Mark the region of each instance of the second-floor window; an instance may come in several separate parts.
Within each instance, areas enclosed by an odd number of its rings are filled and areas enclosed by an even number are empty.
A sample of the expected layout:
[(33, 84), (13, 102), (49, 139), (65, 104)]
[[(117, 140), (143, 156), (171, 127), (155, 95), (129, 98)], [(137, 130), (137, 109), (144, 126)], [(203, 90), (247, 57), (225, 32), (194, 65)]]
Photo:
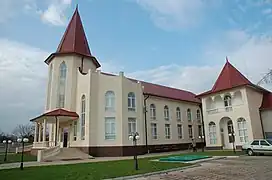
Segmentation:
[(57, 108), (64, 108), (65, 102), (65, 96), (66, 80), (67, 67), (65, 63), (66, 62), (62, 62), (60, 65), (59, 70), (58, 90), (56, 91), (58, 91), (57, 96), (58, 94), (57, 103)]
[(150, 118), (154, 120), (156, 119), (156, 106), (153, 104), (151, 104), (150, 107)]
[(131, 92), (128, 94), (128, 111), (136, 111), (136, 100), (135, 93)]
[(200, 110), (197, 110), (197, 115), (196, 113), (197, 121), (201, 121), (201, 117)]
[(167, 105), (165, 105), (164, 108), (164, 118), (165, 120), (169, 120), (169, 109)]
[(191, 121), (192, 119), (191, 110), (189, 109), (187, 109), (187, 117), (188, 121)]
[(115, 95), (113, 91), (107, 91), (105, 94), (105, 111), (114, 111), (115, 109)]
[(230, 95), (226, 95), (224, 98), (224, 106), (227, 107), (231, 107), (232, 105), (232, 100)]
[(176, 110), (176, 116), (178, 121), (182, 120), (181, 119), (181, 112), (179, 107), (177, 107)]

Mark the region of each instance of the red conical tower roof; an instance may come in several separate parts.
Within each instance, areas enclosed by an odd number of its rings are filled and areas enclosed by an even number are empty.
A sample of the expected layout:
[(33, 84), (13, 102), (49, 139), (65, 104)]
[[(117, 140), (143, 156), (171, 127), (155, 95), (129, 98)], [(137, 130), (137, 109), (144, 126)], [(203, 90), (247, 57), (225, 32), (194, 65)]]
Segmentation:
[(52, 54), (47, 58), (45, 62), (48, 64), (52, 59), (52, 57), (57, 55), (64, 54), (76, 54), (85, 57), (89, 57), (93, 61), (97, 68), (101, 66), (94, 56), (92, 56), (88, 43), (84, 30), (80, 16), (78, 11), (78, 7), (76, 7), (75, 11), (68, 25), (59, 45), (56, 52)]
[(240, 86), (245, 85), (252, 85), (252, 83), (241, 73), (230, 63), (229, 62), (227, 58), (226, 61), (226, 62), (222, 70), (213, 87), (211, 91), (212, 92), (217, 92), (223, 90), (229, 89)]

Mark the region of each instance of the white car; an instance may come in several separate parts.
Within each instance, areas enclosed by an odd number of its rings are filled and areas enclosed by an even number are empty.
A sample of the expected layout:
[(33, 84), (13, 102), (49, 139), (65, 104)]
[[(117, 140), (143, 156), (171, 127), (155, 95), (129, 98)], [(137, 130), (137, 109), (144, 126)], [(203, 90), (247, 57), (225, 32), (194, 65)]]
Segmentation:
[(242, 150), (246, 151), (249, 156), (251, 156), (257, 154), (271, 154), (272, 156), (272, 140), (264, 139), (258, 139), (254, 140), (248, 143), (243, 145), (242, 148)]

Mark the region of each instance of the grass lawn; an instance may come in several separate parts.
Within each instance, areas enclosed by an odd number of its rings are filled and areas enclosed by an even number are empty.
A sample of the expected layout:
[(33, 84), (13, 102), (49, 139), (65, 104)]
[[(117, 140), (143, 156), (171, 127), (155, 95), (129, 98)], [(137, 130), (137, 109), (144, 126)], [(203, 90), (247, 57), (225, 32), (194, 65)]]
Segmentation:
[[(21, 161), (21, 154), (17, 154), (13, 153), (15, 154), (8, 154), (7, 157), (7, 162), (4, 162), (4, 160), (5, 154), (0, 154), (0, 164), (6, 163), (10, 163), (19, 162)], [(35, 156), (31, 156), (31, 155), (24, 154), (24, 159), (25, 163), (27, 161), (35, 161), (37, 160)]]
[[(157, 159), (161, 157), (155, 157), (151, 158), (147, 158), (139, 159), (139, 166), (140, 170), (136, 171), (134, 169), (134, 160), (125, 160), (104, 162), (100, 162), (79, 164), (63, 165), (53, 166), (31, 167), (25, 168), (22, 172), (18, 169), (0, 170), (0, 177), (4, 177), (9, 180), (35, 180), (33, 179), (46, 180), (48, 179), (53, 180), (63, 180), (61, 179), (70, 180), (100, 180), (106, 178), (125, 176), (139, 174), (169, 169), (173, 168), (182, 167), (190, 165), (191, 164), (177, 163), (173, 163), (159, 162), (149, 161), (152, 159)], [(204, 155), (219, 156), (225, 156), (234, 155), (233, 151), (211, 151), (207, 152), (189, 153), (190, 154)], [(239, 155), (242, 153), (238, 153), (235, 155)]]

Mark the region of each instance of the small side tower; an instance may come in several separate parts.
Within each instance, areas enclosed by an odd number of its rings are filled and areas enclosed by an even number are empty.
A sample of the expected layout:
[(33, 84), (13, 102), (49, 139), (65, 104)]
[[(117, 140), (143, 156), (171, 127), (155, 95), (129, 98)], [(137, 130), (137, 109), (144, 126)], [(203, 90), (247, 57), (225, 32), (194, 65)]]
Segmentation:
[(47, 92), (46, 107), (46, 111), (51, 110), (57, 108), (62, 108), (75, 111), (76, 98), (77, 76), (77, 71), (79, 71), (83, 74), (87, 73), (89, 70), (94, 71), (101, 66), (95, 57), (91, 53), (81, 20), (78, 10), (78, 7), (76, 7), (75, 11), (69, 23), (58, 47), (55, 53), (52, 53), (44, 62), (49, 66)]

